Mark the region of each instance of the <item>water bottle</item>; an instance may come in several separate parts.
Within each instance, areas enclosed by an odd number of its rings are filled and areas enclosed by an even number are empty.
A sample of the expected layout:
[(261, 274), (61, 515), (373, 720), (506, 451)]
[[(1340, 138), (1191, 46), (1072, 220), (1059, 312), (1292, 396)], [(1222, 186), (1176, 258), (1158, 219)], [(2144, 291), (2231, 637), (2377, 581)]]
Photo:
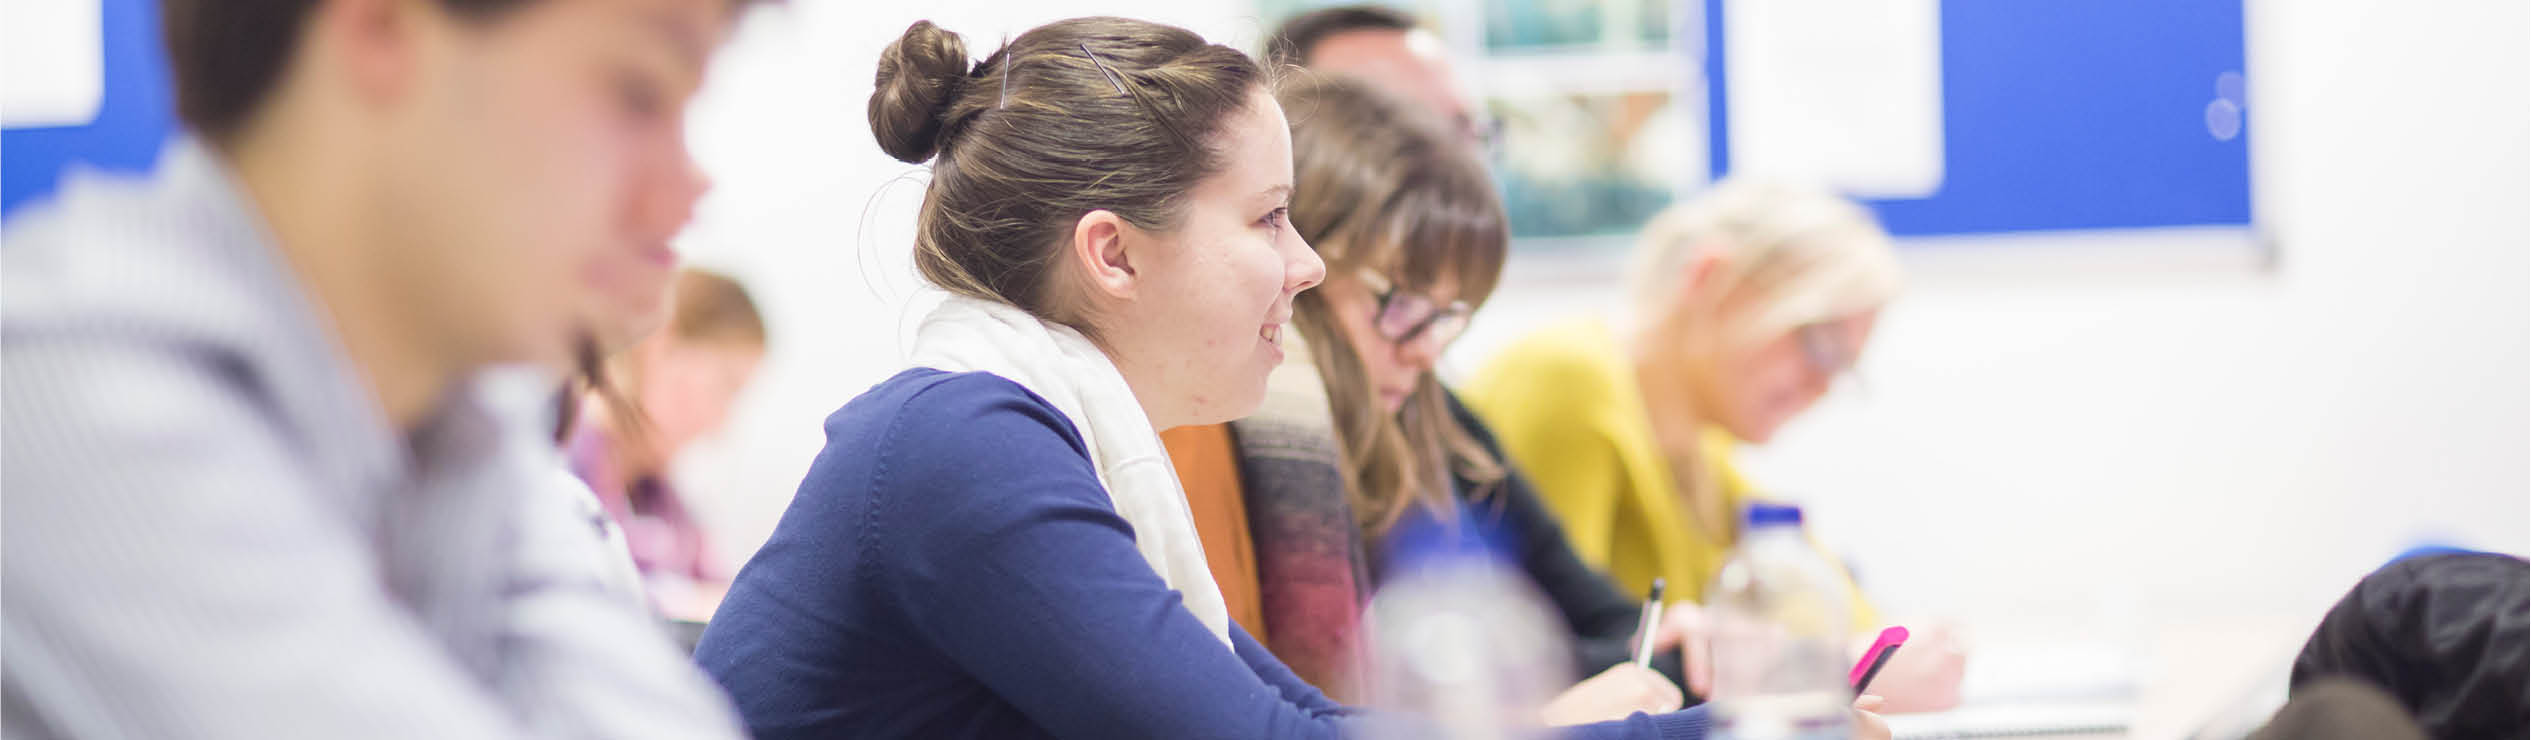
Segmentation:
[(1572, 680), (1568, 628), (1525, 575), (1481, 558), (1447, 558), (1392, 576), (1373, 599), (1366, 620), (1371, 629), (1372, 669), (1368, 689), (1371, 706), (1423, 720), (1392, 728), (1373, 721), (1360, 735), (1374, 739), (1531, 740), (1551, 736), (1540, 724), (1540, 709)]
[(1747, 508), (1740, 541), (1707, 594), (1712, 627), (1713, 686), (1710, 698), (1717, 737), (1739, 740), (1844, 740), (1852, 735), (1851, 690), (1846, 683), (1845, 646), (1850, 607), (1842, 580), (1804, 534), (1799, 507), (1775, 503), (1753, 503)]

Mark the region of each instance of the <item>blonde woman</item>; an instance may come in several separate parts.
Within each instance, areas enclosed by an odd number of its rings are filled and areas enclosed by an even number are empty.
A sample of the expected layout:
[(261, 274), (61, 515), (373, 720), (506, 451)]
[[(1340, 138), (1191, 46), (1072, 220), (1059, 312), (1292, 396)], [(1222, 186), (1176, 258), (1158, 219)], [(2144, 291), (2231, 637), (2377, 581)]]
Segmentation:
[[(1666, 579), (1671, 598), (1699, 603), (1737, 538), (1737, 513), (1754, 492), (1731, 464), (1735, 445), (1766, 443), (1786, 422), (1811, 407), (1859, 357), (1883, 308), (1899, 291), (1902, 276), (1888, 236), (1864, 209), (1830, 193), (1776, 182), (1727, 182), (1654, 218), (1641, 239), (1630, 275), (1630, 306), (1621, 322), (1575, 321), (1549, 326), (1512, 344), (1482, 369), (1465, 390), (1466, 400), (1488, 420), (1513, 459), (1527, 472), (1584, 559), (1610, 573), (1628, 591), (1641, 596), (1656, 577)], [(1930, 709), (1955, 703), (1960, 658), (1945, 636), (1932, 633), (1911, 644), (1875, 685), (1893, 710)], [(1857, 634), (1880, 627), (1875, 611), (1850, 584)], [(1702, 692), (1703, 677), (1690, 656), (1689, 689)], [(1682, 623), (1698, 619), (1693, 608), (1675, 611)]]

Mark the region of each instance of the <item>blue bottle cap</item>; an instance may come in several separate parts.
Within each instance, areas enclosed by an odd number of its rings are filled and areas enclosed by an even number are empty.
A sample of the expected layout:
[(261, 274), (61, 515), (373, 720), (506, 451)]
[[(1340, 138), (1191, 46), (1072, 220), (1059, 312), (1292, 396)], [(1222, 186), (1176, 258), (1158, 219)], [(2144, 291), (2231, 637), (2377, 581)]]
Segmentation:
[(1752, 502), (1747, 507), (1745, 517), (1746, 527), (1753, 528), (1779, 526), (1799, 527), (1802, 522), (1802, 513), (1800, 507), (1792, 504), (1772, 502)]

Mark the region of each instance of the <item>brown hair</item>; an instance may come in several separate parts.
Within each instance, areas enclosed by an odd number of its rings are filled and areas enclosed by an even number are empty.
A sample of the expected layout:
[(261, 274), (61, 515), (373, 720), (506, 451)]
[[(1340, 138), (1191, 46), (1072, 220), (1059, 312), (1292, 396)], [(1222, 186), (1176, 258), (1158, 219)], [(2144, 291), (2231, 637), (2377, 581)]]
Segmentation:
[(1177, 27), (1123, 18), (1095, 17), (1059, 21), (1029, 30), (970, 67), (961, 38), (924, 20), (915, 23), (881, 55), (867, 115), (879, 144), (889, 155), (912, 164), (932, 160), (932, 176), (918, 215), (914, 262), (925, 279), (954, 293), (1006, 303), (1093, 334), (1089, 317), (1066, 305), (1060, 288), (1048, 279), (1060, 246), (1083, 214), (1107, 209), (1139, 228), (1166, 231), (1182, 218), (1186, 193), (1223, 166), (1215, 138), (1227, 115), (1248, 105), (1250, 92), (1269, 84), (1261, 69), (1242, 53)]
[(691, 342), (734, 343), (760, 348), (766, 345), (767, 333), (765, 324), (757, 305), (743, 284), (723, 274), (696, 268), (679, 270), (674, 280), (672, 291), (672, 312), (666, 329), (674, 339)]
[[(1323, 257), (1332, 276), (1366, 268), (1381, 271), (1407, 291), (1453, 279), (1467, 304), (1480, 305), (1495, 287), (1508, 251), (1509, 231), (1503, 207), (1485, 170), (1467, 147), (1429, 110), (1395, 99), (1351, 78), (1319, 76), (1288, 86), (1279, 95), (1293, 123), (1296, 181), (1292, 217), (1295, 228)], [(1419, 501), (1443, 516), (1450, 512), (1453, 474), (1477, 487), (1474, 498), (1485, 497), (1505, 476), (1502, 463), (1455, 421), (1444, 390), (1428, 371), (1396, 415), (1386, 414), (1373, 397), (1361, 358), (1346, 341), (1324, 296), (1310, 291), (1295, 299), (1295, 317), (1327, 388), (1358, 523), (1376, 539)]]
[[(299, 46), (301, 31), (322, 0), (161, 0), (160, 19), (162, 38), (168, 57), (178, 116), (192, 129), (214, 140), (229, 137), (248, 120), (272, 92)], [(436, 0), (437, 5), (452, 15), (483, 23), (541, 0)], [(730, 0), (732, 11), (756, 0)]]
[(1402, 11), (1379, 5), (1351, 5), (1324, 8), (1303, 13), (1287, 19), (1264, 44), (1263, 53), (1267, 63), (1275, 68), (1306, 66), (1311, 53), (1320, 42), (1340, 34), (1363, 30), (1408, 31), (1416, 29), (1415, 19)]
[[(696, 268), (681, 269), (673, 279), (671, 315), (665, 329), (672, 340), (763, 349), (767, 343), (767, 331), (758, 307), (744, 285), (725, 275)], [(631, 351), (608, 359), (595, 337), (584, 333), (575, 345), (575, 371), (557, 400), (556, 441), (565, 441), (579, 419), (583, 399), (593, 395), (604, 408), (618, 438), (632, 439), (648, 434), (646, 415), (626, 390), (638, 382), (642, 369)]]

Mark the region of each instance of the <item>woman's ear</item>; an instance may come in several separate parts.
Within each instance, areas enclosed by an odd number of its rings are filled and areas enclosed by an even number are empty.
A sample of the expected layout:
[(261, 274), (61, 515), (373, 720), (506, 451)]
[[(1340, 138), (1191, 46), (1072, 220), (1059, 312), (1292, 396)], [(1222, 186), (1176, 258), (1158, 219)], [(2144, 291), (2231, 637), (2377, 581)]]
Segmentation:
[(1722, 289), (1722, 275), (1728, 268), (1728, 259), (1717, 244), (1700, 244), (1689, 248), (1689, 255), (1673, 279), (1677, 281), (1666, 297), (1662, 319), (1664, 323), (1680, 325), (1710, 310), (1720, 302), (1714, 292)]
[(1686, 264), (1680, 293), (1684, 295), (1712, 295), (1721, 288), (1721, 276), (1730, 265), (1723, 246), (1717, 243), (1707, 243), (1692, 247)]
[(1096, 210), (1084, 215), (1078, 220), (1069, 245), (1070, 254), (1090, 291), (1117, 299), (1134, 298), (1137, 276), (1127, 248), (1128, 237), (1133, 233), (1134, 227), (1112, 211)]

